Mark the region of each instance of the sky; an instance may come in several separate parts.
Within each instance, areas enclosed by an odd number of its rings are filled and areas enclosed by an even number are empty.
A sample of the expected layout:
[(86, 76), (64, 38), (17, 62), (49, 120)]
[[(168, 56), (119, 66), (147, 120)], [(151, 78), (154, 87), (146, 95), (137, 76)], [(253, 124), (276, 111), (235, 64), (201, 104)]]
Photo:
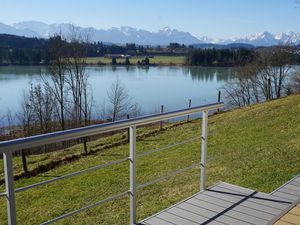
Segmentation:
[(174, 28), (183, 31), (189, 32), (197, 37), (207, 36), (217, 38), (243, 37), (247, 35), (254, 34), (265, 31), (273, 33), (278, 33), (290, 31), (300, 32), (300, 9), (297, 5), (297, 0), (126, 0), (28, 0), (0, 0), (0, 22), (11, 25), (16, 22), (34, 20), (49, 23), (72, 23), (79, 26), (101, 28), (106, 29), (111, 27), (130, 26), (151, 31), (156, 31), (164, 27)]

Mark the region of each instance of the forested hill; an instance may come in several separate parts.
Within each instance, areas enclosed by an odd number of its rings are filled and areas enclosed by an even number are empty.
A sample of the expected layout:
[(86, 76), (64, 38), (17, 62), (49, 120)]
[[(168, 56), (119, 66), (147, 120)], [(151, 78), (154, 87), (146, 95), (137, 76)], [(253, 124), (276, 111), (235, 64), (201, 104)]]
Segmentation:
[(48, 40), (44, 39), (34, 38), (30, 38), (12, 35), (4, 34), (0, 34), (0, 47), (3, 48), (10, 48), (14, 49), (19, 48), (34, 49), (41, 48), (39, 49), (44, 49), (48, 47)]
[(33, 38), (29, 38), (12, 35), (4, 34), (0, 34), (0, 65), (6, 65), (10, 64), (17, 65), (29, 65), (46, 64), (49, 62), (48, 51), (48, 40), (44, 39)]

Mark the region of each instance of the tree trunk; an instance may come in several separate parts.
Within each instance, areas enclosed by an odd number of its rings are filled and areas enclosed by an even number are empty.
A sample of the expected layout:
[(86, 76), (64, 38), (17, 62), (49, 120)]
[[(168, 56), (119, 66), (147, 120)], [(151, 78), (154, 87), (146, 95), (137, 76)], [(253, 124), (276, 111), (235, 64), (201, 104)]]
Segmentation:
[(27, 175), (28, 174), (27, 163), (25, 152), (25, 151), (23, 148), (21, 151), (22, 162), (24, 174)]
[(83, 143), (85, 154), (88, 154), (87, 143), (86, 137), (83, 138)]

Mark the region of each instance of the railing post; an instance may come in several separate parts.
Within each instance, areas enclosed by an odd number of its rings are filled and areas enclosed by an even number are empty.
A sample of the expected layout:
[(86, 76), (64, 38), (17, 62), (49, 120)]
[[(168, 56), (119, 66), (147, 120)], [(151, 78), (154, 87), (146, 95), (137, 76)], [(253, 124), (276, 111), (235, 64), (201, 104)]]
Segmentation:
[[(188, 102), (188, 108), (191, 108), (191, 101), (193, 100), (189, 99)], [(187, 119), (186, 122), (189, 122), (190, 116), (191, 115), (187, 115)]]
[(6, 190), (7, 206), (7, 210), (8, 224), (11, 225), (16, 225), (16, 212), (15, 199), (14, 184), (13, 169), (12, 152), (4, 152), (3, 155), (4, 166), (5, 174), (5, 186)]
[(200, 187), (200, 191), (204, 191), (205, 190), (206, 176), (206, 162), (207, 144), (207, 135), (208, 117), (208, 111), (203, 111), (202, 116), (202, 127), (201, 146), (201, 170)]
[[(162, 131), (163, 127), (163, 122), (161, 119), (160, 124), (160, 131)], [(164, 105), (161, 105), (161, 107), (160, 112), (163, 113), (164, 111)]]
[(132, 126), (128, 129), (130, 129), (130, 225), (134, 225), (137, 223), (136, 218), (136, 126)]

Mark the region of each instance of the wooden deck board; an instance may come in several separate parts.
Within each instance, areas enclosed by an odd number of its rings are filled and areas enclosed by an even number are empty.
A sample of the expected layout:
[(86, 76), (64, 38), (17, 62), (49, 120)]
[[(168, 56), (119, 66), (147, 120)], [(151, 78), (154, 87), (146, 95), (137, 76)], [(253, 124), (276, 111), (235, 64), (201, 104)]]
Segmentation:
[(280, 187), (270, 194), (274, 196), (279, 196), (283, 198), (289, 199), (293, 201), (292, 208), (291, 207), (284, 213), (282, 213), (279, 217), (278, 215), (278, 220), (273, 224), (278, 225), (300, 225), (300, 178), (300, 174), (294, 178), (290, 181)]
[(253, 190), (222, 182), (217, 184), (203, 192), (201, 192), (142, 221), (139, 225), (207, 225), (269, 225), (273, 224), (280, 225), (300, 225), (300, 174), (268, 195), (265, 193), (257, 192)]
[(192, 197), (181, 202), (141, 222), (140, 224), (151, 225), (197, 225), (201, 224), (230, 225), (267, 225), (292, 204), (293, 200), (286, 198), (291, 196), (277, 196), (279, 192), (273, 195), (258, 192), (226, 183), (221, 182), (216, 185), (203, 192), (198, 193)]

